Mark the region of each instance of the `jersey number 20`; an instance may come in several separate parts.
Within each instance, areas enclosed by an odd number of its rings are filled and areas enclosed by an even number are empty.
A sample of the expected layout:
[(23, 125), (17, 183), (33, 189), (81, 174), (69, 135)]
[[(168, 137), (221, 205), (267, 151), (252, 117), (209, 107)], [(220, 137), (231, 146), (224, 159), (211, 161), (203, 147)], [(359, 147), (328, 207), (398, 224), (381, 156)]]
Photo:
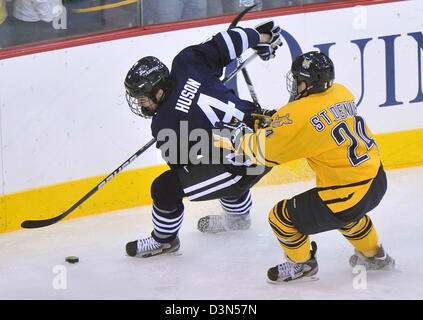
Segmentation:
[(359, 116), (354, 116), (354, 132), (351, 131), (346, 122), (343, 121), (336, 125), (332, 130), (332, 136), (338, 145), (345, 143), (347, 138), (350, 142), (348, 149), (348, 157), (350, 162), (353, 166), (357, 166), (362, 163), (366, 161), (371, 157), (366, 153), (359, 156), (355, 153), (359, 144), (357, 137), (362, 141), (363, 141), (369, 151), (374, 145), (376, 145), (375, 141), (367, 134), (366, 130), (366, 126), (363, 118)]

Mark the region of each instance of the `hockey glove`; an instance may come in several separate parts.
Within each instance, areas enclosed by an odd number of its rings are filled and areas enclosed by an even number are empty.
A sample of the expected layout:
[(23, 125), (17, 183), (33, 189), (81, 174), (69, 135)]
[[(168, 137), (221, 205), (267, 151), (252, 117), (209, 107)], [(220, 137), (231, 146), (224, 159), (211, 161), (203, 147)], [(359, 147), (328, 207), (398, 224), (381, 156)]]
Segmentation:
[(248, 115), (246, 115), (244, 120), (246, 124), (256, 132), (258, 129), (267, 128), (270, 124), (272, 121), (272, 117), (275, 112), (276, 114), (276, 110), (262, 109), (257, 109), (257, 110)]
[(230, 129), (230, 134), (228, 137), (222, 134), (213, 133), (214, 143), (216, 147), (224, 148), (232, 151), (236, 151), (242, 138), (245, 133), (253, 133), (253, 130), (247, 126), (244, 122), (236, 121), (230, 124), (221, 122), (216, 124), (216, 128), (222, 131), (224, 129)]
[(278, 48), (282, 46), (281, 35), (281, 29), (279, 26), (275, 26), (273, 21), (270, 21), (259, 24), (255, 28), (258, 33), (266, 34), (270, 35), (271, 39), (270, 39), (269, 43), (260, 43), (252, 49), (254, 49), (263, 61), (267, 61), (275, 57), (275, 53)]

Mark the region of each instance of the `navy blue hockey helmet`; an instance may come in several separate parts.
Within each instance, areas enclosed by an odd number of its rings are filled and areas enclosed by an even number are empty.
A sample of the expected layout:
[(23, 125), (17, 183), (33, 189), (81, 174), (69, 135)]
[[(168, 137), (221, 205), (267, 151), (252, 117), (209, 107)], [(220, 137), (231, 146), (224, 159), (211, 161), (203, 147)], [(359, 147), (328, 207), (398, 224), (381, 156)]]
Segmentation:
[(169, 78), (169, 70), (160, 60), (152, 56), (148, 56), (141, 59), (135, 64), (131, 68), (128, 72), (124, 82), (126, 93), (126, 99), (131, 110), (136, 114), (143, 117), (148, 118), (154, 115), (146, 109), (141, 106), (139, 101), (141, 97), (148, 97), (155, 103), (159, 104), (156, 98), (156, 94), (159, 89), (163, 89), (166, 95), (171, 87), (171, 82)]
[[(288, 90), (295, 100), (309, 94), (323, 92), (332, 86), (335, 75), (333, 62), (328, 56), (321, 52), (315, 51), (311, 51), (298, 56), (293, 62), (290, 70), (287, 75), (287, 88)], [(304, 81), (306, 84), (306, 89), (300, 93), (297, 89), (299, 84)]]

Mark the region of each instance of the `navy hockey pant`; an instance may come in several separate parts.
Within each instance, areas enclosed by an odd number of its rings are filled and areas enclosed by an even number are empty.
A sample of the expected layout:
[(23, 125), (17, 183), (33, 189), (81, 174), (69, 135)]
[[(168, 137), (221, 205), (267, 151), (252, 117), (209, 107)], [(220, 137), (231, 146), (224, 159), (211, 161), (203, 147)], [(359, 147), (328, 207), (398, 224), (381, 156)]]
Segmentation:
[(219, 199), (223, 209), (229, 214), (244, 214), (249, 212), (252, 206), (250, 188), (255, 184), (266, 174), (271, 170), (267, 167), (262, 174), (256, 175), (239, 175), (229, 172), (224, 165), (212, 165), (202, 164), (200, 165), (186, 166), (166, 171), (156, 178), (153, 182), (151, 188), (151, 194), (153, 201), (152, 213), (154, 228), (152, 236), (157, 242), (169, 242), (175, 238), (182, 224), (184, 211), (183, 198), (186, 197), (192, 201), (202, 201), (215, 199)]

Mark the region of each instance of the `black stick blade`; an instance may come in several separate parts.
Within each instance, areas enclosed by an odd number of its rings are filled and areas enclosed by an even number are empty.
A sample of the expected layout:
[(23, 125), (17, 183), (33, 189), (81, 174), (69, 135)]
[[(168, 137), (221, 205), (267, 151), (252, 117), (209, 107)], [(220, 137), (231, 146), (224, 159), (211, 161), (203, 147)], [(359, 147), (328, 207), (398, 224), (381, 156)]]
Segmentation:
[(44, 227), (51, 225), (61, 220), (63, 216), (64, 215), (61, 215), (53, 218), (42, 220), (27, 220), (21, 223), (21, 227), (27, 229), (41, 228)]
[(153, 138), (126, 161), (116, 169), (103, 180), (96, 186), (85, 195), (82, 198), (66, 211), (60, 215), (49, 219), (39, 220), (27, 220), (21, 223), (21, 227), (27, 229), (39, 228), (51, 225), (61, 220), (67, 216), (77, 208), (108, 182), (124, 169), (127, 166), (137, 158), (151, 146), (156, 142), (155, 138)]
[(153, 138), (126, 161), (120, 166), (110, 174), (96, 186), (85, 195), (77, 202), (70, 208), (60, 215), (49, 219), (39, 220), (27, 220), (21, 223), (21, 227), (27, 229), (39, 228), (51, 225), (61, 220), (67, 216), (77, 208), (108, 182), (124, 169), (128, 165), (132, 162), (137, 158), (151, 146), (156, 142), (155, 138)]

